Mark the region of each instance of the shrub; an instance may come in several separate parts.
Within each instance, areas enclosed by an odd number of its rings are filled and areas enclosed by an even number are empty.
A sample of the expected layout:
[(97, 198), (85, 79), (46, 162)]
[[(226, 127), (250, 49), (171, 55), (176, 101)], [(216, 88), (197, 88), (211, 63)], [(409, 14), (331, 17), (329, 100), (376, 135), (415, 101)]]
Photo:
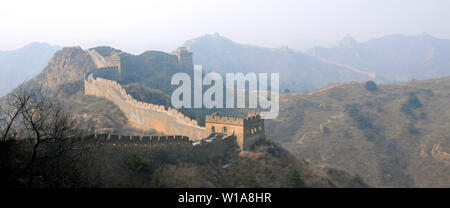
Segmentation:
[(410, 124), (408, 127), (408, 132), (413, 135), (417, 135), (421, 133), (420, 132), (414, 125), (415, 124)]
[(256, 180), (254, 176), (249, 176), (245, 178), (242, 185), (246, 188), (258, 188), (259, 186), (259, 185)]
[(415, 94), (416, 93), (411, 92), (409, 95), (409, 97), (407, 103), (410, 106), (414, 108), (418, 108), (422, 107), (422, 104), (418, 98)]
[(363, 130), (366, 129), (372, 129), (373, 127), (373, 126), (369, 118), (361, 113), (358, 106), (356, 105), (349, 105), (351, 106), (347, 106), (346, 109), (349, 114), (349, 115), (354, 121), (359, 129)]
[(375, 139), (375, 134), (371, 132), (364, 132), (365, 137), (370, 141), (374, 141)]
[(419, 116), (420, 118), (420, 119), (424, 120), (428, 118), (427, 114), (425, 113), (427, 112), (421, 112)]
[(300, 175), (296, 169), (293, 168), (288, 171), (287, 180), (287, 187), (292, 188), (304, 188), (305, 186), (303, 179), (300, 176)]
[(359, 175), (355, 175), (352, 179), (352, 183), (356, 184), (361, 185), (365, 184), (361, 176)]
[(401, 113), (402, 111), (405, 115), (410, 116), (414, 119), (417, 119), (414, 113), (411, 108), (408, 104), (403, 104), (401, 108)]
[(384, 112), (384, 110), (381, 104), (377, 104), (376, 112), (377, 111), (379, 113)]
[(126, 167), (131, 170), (139, 172), (141, 171), (146, 172), (148, 171), (148, 161), (147, 161), (140, 156), (135, 154), (134, 154), (130, 156), (126, 158), (125, 158), (124, 162)]
[[(415, 108), (420, 108), (423, 106), (419, 99), (418, 98), (415, 94), (416, 93), (411, 92), (409, 95), (407, 102), (402, 105), (401, 110), (403, 113), (407, 115), (412, 117), (413, 119), (417, 120), (417, 118), (414, 113), (412, 109)], [(426, 117), (426, 116), (427, 115), (423, 116)]]
[(378, 88), (375, 82), (371, 80), (369, 82), (368, 80), (365, 84), (365, 88), (370, 91), (374, 91), (378, 90)]
[(329, 128), (326, 126), (322, 126), (321, 132), (325, 134), (329, 134), (330, 132)]

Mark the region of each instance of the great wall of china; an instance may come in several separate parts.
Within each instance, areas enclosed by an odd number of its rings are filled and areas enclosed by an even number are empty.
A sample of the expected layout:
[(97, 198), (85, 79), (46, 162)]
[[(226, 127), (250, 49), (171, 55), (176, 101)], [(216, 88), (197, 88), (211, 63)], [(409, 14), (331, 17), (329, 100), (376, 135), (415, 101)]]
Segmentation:
[(177, 110), (169, 107), (166, 111), (165, 106), (146, 103), (138, 101), (126, 92), (122, 86), (115, 81), (101, 78), (100, 77), (94, 78), (92, 74), (88, 74), (84, 81), (85, 95), (91, 95), (108, 99), (118, 106), (128, 119), (130, 126), (139, 129), (147, 131), (153, 129), (159, 132), (170, 135), (185, 135), (195, 140), (205, 137), (205, 128), (197, 125), (197, 121), (190, 119)]
[(202, 140), (194, 141), (190, 140), (189, 137), (179, 135), (171, 136), (129, 136), (105, 133), (106, 134), (96, 134), (83, 138), (81, 138), (83, 143), (94, 146), (109, 146), (113, 148), (130, 147), (142, 147), (146, 148), (157, 147), (165, 147), (169, 146), (176, 147), (182, 147), (181, 151), (194, 151), (199, 157), (204, 158), (206, 157), (211, 158), (221, 158), (233, 151), (240, 151), (240, 146), (236, 143), (236, 139), (234, 135), (228, 135), (219, 133), (217, 134), (212, 134)]
[(204, 146), (210, 144), (219, 143), (223, 140), (231, 140), (235, 141), (235, 136), (218, 133), (212, 134), (207, 137), (197, 141), (192, 141), (189, 137), (180, 135), (147, 136), (133, 135), (125, 135), (105, 133), (96, 133), (90, 136), (94, 138), (94, 140), (90, 140), (91, 143), (104, 144), (111, 144), (115, 145), (128, 144), (151, 145), (162, 144), (186, 144), (192, 146), (196, 146), (200, 145)]
[(85, 95), (89, 95), (106, 98), (114, 103), (126, 116), (131, 127), (145, 131), (153, 129), (161, 133), (168, 135), (183, 135), (187, 136), (193, 140), (197, 140), (205, 137), (205, 128), (197, 125), (197, 121), (191, 119), (177, 110), (170, 107), (166, 109), (165, 106), (142, 102), (138, 101), (128, 94), (122, 86), (115, 81), (106, 79), (99, 77), (94, 77), (94, 72), (107, 72), (111, 74), (116, 73), (120, 73), (120, 59), (117, 53), (112, 55), (110, 58), (104, 58), (97, 52), (91, 49), (89, 52), (93, 61), (97, 64), (97, 68), (86, 74), (84, 78), (84, 91)]
[[(243, 150), (247, 149), (258, 140), (265, 138), (264, 127), (264, 122), (259, 113), (249, 113), (246, 118), (237, 118), (225, 117), (218, 113), (206, 117), (205, 127), (199, 126), (196, 120), (191, 119), (174, 108), (138, 101), (131, 96), (116, 80), (120, 80), (122, 76), (121, 61), (121, 55), (128, 55), (121, 52), (114, 52), (109, 57), (104, 57), (94, 50), (88, 51), (97, 67), (84, 75), (84, 94), (104, 98), (114, 103), (126, 116), (130, 127), (145, 131), (151, 130), (155, 130), (166, 135), (175, 135), (173, 136), (123, 136), (109, 133), (95, 134), (94, 137), (105, 143), (129, 144), (127, 143), (142, 144), (171, 143), (178, 143), (205, 146), (215, 146), (211, 149), (222, 148), (216, 147), (216, 144), (225, 143), (227, 147), (235, 143)], [(171, 55), (179, 57), (176, 60), (181, 64), (192, 65), (192, 54), (183, 48), (180, 48)], [(230, 143), (231, 140), (235, 141)]]
[(106, 134), (95, 134), (93, 135), (96, 140), (96, 142), (107, 144), (149, 144), (147, 145), (156, 144), (192, 144), (192, 141), (189, 140), (189, 137), (185, 136), (178, 135), (172, 136), (133, 136), (113, 134), (109, 134), (105, 133)]

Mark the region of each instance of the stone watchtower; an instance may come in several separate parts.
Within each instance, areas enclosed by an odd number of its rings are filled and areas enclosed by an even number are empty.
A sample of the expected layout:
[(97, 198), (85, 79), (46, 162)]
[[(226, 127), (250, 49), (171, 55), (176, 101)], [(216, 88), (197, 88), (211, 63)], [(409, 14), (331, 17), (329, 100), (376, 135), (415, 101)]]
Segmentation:
[(122, 71), (121, 58), (121, 54), (122, 56), (123, 52), (114, 52), (113, 54), (109, 56), (104, 58), (104, 66), (107, 67), (116, 68), (117, 70), (117, 75), (119, 79), (122, 77)]
[(178, 49), (172, 52), (172, 54), (177, 56), (179, 64), (180, 64), (191, 67), (193, 66), (193, 53), (189, 51), (186, 47), (179, 47)]
[(247, 117), (245, 118), (224, 117), (219, 113), (215, 113), (209, 116), (206, 116), (206, 120), (205, 125), (206, 135), (210, 135), (212, 133), (221, 133), (229, 135), (235, 135), (238, 144), (242, 150), (247, 150), (253, 144), (257, 141), (265, 138), (264, 125), (264, 121), (265, 120), (261, 119), (260, 113), (249, 113)]

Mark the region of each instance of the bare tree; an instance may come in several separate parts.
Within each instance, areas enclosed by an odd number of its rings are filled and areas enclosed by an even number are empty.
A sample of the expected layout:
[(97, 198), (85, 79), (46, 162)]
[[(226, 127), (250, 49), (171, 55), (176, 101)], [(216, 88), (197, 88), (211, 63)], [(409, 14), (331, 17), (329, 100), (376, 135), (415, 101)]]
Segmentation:
[(8, 165), (7, 163), (11, 160), (11, 156), (9, 151), (8, 151), (11, 145), (7, 140), (8, 138), (15, 139), (17, 135), (18, 131), (13, 130), (15, 124), (20, 118), (22, 111), (27, 105), (33, 96), (34, 97), (37, 93), (37, 89), (30, 89), (19, 87), (6, 96), (0, 106), (0, 120), (1, 142), (0, 140), (1, 152), (0, 157), (2, 173), (3, 174), (2, 178), (6, 178), (10, 175)]
[[(8, 156), (7, 140), (25, 141), (30, 150), (24, 149), (23, 151), (30, 154), (29, 157), (25, 157), (23, 164), (19, 169), (18, 173), (13, 177), (26, 179), (29, 184), (33, 178), (32, 167), (36, 162), (54, 159), (59, 157), (65, 152), (73, 148), (74, 137), (81, 137), (78, 124), (71, 114), (65, 110), (63, 105), (58, 99), (54, 99), (46, 94), (41, 86), (39, 89), (33, 89), (19, 88), (6, 98), (5, 105), (1, 113), (2, 139), (2, 166), (5, 168)], [(20, 132), (18, 136), (11, 132)]]
[(37, 95), (40, 90), (34, 89), (29, 89), (21, 87), (15, 89), (11, 94), (6, 96), (4, 104), (0, 112), (0, 127), (2, 131), (1, 140), (3, 143), (8, 137), (14, 122), (21, 114), (23, 110), (27, 105), (31, 99)]

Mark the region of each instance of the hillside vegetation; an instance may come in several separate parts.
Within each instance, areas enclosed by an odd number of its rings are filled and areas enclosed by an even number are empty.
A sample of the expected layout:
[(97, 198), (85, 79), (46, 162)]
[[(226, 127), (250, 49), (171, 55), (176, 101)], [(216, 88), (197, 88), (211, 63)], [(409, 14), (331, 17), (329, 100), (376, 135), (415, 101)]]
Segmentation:
[(450, 93), (450, 77), (441, 79), (386, 85), (379, 84), (374, 88), (373, 84), (355, 83), (343, 83), (320, 90), (308, 93), (286, 93), (281, 95), (280, 102), (280, 114), (277, 119), (266, 122), (266, 130), (267, 134), (296, 156), (317, 165), (326, 165), (343, 168), (353, 174), (358, 174), (371, 185), (381, 187), (448, 187), (450, 183), (450, 134), (449, 130), (450, 116)]
[[(204, 188), (233, 187), (251, 188), (264, 187), (287, 187), (294, 188), (317, 187), (368, 187), (358, 176), (353, 176), (343, 171), (325, 167), (315, 168), (302, 161), (297, 160), (285, 150), (268, 141), (263, 141), (256, 145), (252, 151), (240, 153), (237, 145), (218, 155), (210, 153), (208, 149), (196, 148), (190, 145), (172, 144), (137, 145), (109, 144), (100, 144), (93, 137), (66, 139), (71, 147), (55, 158), (47, 158), (33, 163), (33, 170), (26, 175), (19, 174), (23, 163), (26, 163), (29, 154), (26, 142), (10, 142), (6, 144), (7, 149), (15, 153), (8, 158), (15, 158), (14, 162), (8, 163), (8, 173), (14, 173), (8, 178), (1, 177), (7, 182), (6, 186), (17, 187), (106, 187), (110, 188), (127, 187), (167, 188), (172, 187)], [(43, 149), (41, 154), (46, 153)]]

